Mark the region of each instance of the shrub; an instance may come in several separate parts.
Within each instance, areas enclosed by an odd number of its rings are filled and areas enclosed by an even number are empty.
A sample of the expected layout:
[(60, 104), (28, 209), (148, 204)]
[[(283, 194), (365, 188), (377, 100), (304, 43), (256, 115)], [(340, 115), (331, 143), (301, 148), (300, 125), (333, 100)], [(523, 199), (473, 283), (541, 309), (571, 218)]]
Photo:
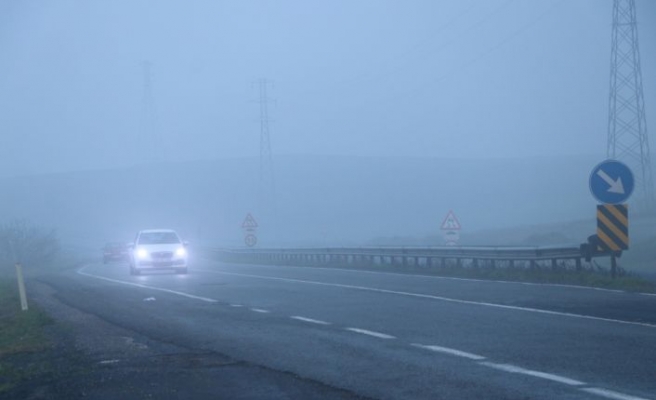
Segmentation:
[(36, 265), (40, 263), (51, 261), (59, 252), (60, 246), (56, 230), (52, 229), (46, 229), (33, 224), (26, 220), (13, 220), (0, 225), (0, 262), (5, 265), (19, 262), (25, 265)]

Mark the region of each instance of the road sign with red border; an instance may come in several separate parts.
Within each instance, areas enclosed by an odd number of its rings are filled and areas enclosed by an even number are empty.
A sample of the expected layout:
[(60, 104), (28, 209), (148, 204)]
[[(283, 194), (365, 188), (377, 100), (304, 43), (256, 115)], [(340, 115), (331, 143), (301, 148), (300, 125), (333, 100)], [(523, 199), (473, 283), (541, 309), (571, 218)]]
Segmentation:
[(257, 237), (253, 234), (249, 234), (245, 236), (244, 241), (245, 239), (245, 243), (248, 247), (252, 247), (256, 245), (257, 243)]
[(245, 229), (249, 230), (250, 229), (254, 229), (258, 227), (258, 225), (251, 213), (248, 213), (244, 220), (242, 224), (242, 228)]
[(453, 231), (457, 231), (461, 230), (461, 226), (457, 218), (453, 212), (454, 211), (449, 211), (447, 215), (443, 221), (441, 225), (441, 230)]

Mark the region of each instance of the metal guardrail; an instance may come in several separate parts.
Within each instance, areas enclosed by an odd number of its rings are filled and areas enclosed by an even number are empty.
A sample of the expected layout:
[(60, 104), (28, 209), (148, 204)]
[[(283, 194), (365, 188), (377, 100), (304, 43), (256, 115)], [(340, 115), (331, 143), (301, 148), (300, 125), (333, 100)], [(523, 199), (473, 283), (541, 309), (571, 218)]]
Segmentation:
[(553, 247), (549, 246), (527, 247), (487, 247), (454, 246), (450, 247), (411, 247), (309, 248), (232, 249), (210, 248), (205, 249), (212, 253), (221, 261), (237, 263), (311, 265), (354, 265), (352, 264), (439, 266), (452, 265), (477, 267), (482, 266), (524, 266), (533, 267), (550, 265), (553, 269), (559, 266), (567, 267), (573, 265), (577, 270), (581, 270), (584, 257), (580, 246), (569, 246)]

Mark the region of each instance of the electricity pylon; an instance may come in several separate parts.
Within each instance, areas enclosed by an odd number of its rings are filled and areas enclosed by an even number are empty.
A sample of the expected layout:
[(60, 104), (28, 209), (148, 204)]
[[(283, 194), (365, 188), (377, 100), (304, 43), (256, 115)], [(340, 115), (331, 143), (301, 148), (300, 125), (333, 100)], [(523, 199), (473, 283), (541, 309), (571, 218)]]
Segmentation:
[(146, 161), (152, 162), (161, 161), (160, 157), (162, 152), (162, 148), (157, 130), (157, 116), (153, 94), (152, 81), (152, 63), (149, 61), (143, 61), (142, 65), (143, 71), (143, 98), (142, 107), (140, 140), (138, 140), (139, 146), (138, 154), (146, 157)]
[(277, 209), (276, 200), (275, 179), (271, 147), (270, 132), (269, 124), (270, 120), (269, 111), (269, 105), (272, 101), (268, 96), (268, 88), (272, 83), (268, 80), (263, 78), (258, 80), (258, 84), (260, 111), (260, 128), (259, 177), (258, 203), (259, 208), (263, 214), (264, 219), (268, 219), (270, 224), (275, 224)]
[(635, 192), (638, 209), (645, 212), (653, 212), (656, 208), (654, 192), (653, 174), (650, 159), (650, 151), (647, 130), (644, 101), (635, 2), (634, 0), (614, 0), (613, 7), (611, 62), (607, 156), (624, 162), (633, 170), (635, 177)]

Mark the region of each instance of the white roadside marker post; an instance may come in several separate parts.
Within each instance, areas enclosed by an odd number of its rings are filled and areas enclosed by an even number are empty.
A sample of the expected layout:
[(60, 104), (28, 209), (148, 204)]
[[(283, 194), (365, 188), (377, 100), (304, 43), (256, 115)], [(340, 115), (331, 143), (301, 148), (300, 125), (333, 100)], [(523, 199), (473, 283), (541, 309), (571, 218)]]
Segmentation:
[(27, 311), (28, 307), (24, 282), (22, 270), (22, 267), (20, 263), (15, 264), (16, 269), (18, 285), (19, 292), (22, 311)]

